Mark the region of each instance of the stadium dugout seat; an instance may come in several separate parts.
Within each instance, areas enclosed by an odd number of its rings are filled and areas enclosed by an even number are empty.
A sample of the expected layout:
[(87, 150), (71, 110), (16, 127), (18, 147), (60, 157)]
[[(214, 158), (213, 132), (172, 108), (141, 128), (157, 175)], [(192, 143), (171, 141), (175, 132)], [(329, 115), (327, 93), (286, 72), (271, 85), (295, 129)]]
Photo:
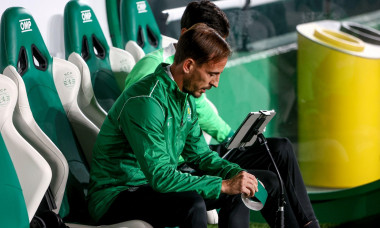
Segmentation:
[[(52, 192), (56, 206), (57, 206), (56, 212), (58, 212), (60, 208), (64, 193), (69, 170), (67, 162), (64, 156), (56, 146), (46, 135), (36, 123), (30, 108), (25, 86), (23, 80), (20, 76), (15, 67), (11, 65), (7, 66), (8, 62), (5, 55), (3, 55), (1, 61), (3, 73), (13, 80), (17, 87), (18, 94), (17, 101), (13, 117), (14, 124), (16, 128), (22, 136), (24, 138), (42, 155), (49, 164), (52, 170), (53, 178), (50, 184), (50, 188)], [(8, 41), (13, 39), (11, 35), (5, 38), (6, 31), (8, 31), (7, 26), (9, 26), (5, 21), (1, 25), (1, 34), (3, 34), (0, 38), (1, 43), (0, 48), (1, 53), (7, 53), (11, 55), (6, 48)], [(5, 18), (7, 13), (4, 13), (3, 18)], [(27, 62), (20, 62), (20, 64), (24, 64)], [(6, 20), (6, 19), (2, 19), (2, 21)], [(12, 58), (18, 58), (16, 56)]]
[[(16, 85), (8, 78), (0, 74), (0, 148), (1, 164), (0, 169), (7, 169), (0, 173), (0, 183), (4, 184), (8, 182), (9, 186), (3, 186), (0, 190), (2, 194), (0, 194), (1, 201), (0, 205), (1, 211), (0, 217), (4, 217), (3, 213), (9, 217), (0, 220), (0, 227), (28, 227), (38, 208), (49, 186), (52, 176), (52, 172), (49, 165), (45, 160), (17, 131), (13, 123), (13, 116), (18, 94)], [(7, 221), (11, 224), (18, 224), (21, 226), (8, 226), (2, 223)], [(8, 162), (10, 156), (13, 166)], [(14, 174), (13, 165), (17, 174)], [(25, 215), (25, 206), (27, 211), (27, 215)], [(25, 200), (23, 205), (21, 200)], [(13, 198), (15, 201), (10, 202)], [(25, 221), (28, 221), (26, 226)], [(7, 196), (12, 198), (5, 198)], [(20, 216), (19, 218), (14, 216)]]
[[(19, 86), (19, 94), (24, 94), (28, 99), (31, 112), (38, 126), (45, 133), (40, 137), (47, 136), (62, 153), (69, 166), (68, 180), (65, 189), (66, 195), (61, 206), (60, 215), (68, 222), (73, 222), (87, 225), (75, 224), (71, 227), (89, 227), (94, 224), (88, 214), (87, 204), (85, 198), (89, 181), (89, 165), (79, 144), (69, 120), (75, 125), (77, 120), (82, 117), (81, 126), (87, 127), (89, 122), (80, 111), (76, 98), (80, 86), (81, 78), (79, 71), (73, 64), (67, 61), (51, 57), (48, 51), (37, 26), (31, 14), (21, 7), (11, 7), (4, 12), (1, 20), (0, 69), (4, 70), (4, 74), (14, 80)], [(128, 221), (117, 225), (117, 227), (152, 227), (143, 221)], [(36, 137), (28, 139), (32, 145), (38, 144), (33, 140), (42, 140)], [(44, 153), (53, 152), (47, 148)], [(101, 227), (116, 227), (111, 225)], [(20, 23), (26, 24), (20, 27)]]
[[(88, 72), (90, 75), (92, 88), (96, 99), (103, 109), (108, 112), (112, 105), (123, 91), (125, 79), (134, 66), (135, 62), (134, 57), (128, 52), (119, 48), (111, 47), (108, 45), (99, 23), (94, 12), (88, 5), (76, 0), (72, 0), (66, 4), (64, 12), (64, 29), (65, 51), (66, 58), (74, 64), (85, 73), (82, 77), (88, 77)], [(85, 88), (80, 89), (91, 89), (89, 86)], [(81, 79), (85, 81), (88, 79)]]
[(143, 1), (137, 0), (106, 0), (107, 16), (110, 34), (112, 42), (115, 47), (123, 48), (132, 53), (137, 61), (143, 57), (145, 53), (149, 53), (162, 47), (165, 47), (171, 43), (176, 42), (176, 40), (161, 34), (155, 18), (151, 10), (148, 2), (144, 0)]

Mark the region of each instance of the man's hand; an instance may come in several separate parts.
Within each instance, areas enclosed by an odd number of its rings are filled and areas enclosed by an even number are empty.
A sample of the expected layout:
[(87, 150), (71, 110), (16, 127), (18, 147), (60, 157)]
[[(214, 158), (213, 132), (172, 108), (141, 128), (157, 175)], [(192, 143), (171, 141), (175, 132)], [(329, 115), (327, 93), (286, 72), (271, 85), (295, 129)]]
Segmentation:
[(237, 175), (230, 179), (222, 181), (222, 187), (221, 192), (224, 193), (231, 195), (238, 194), (242, 193), (249, 197), (253, 197), (256, 191), (257, 193), (258, 189), (258, 184), (257, 180), (255, 176), (244, 171), (242, 171)]

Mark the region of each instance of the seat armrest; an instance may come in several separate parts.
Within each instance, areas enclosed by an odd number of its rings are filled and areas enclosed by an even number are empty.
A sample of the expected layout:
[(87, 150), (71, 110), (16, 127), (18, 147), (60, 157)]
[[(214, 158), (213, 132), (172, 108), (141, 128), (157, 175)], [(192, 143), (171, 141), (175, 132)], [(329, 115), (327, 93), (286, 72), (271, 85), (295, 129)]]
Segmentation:
[(96, 138), (100, 130), (90, 119), (85, 116), (78, 104), (78, 96), (81, 84), (81, 76), (79, 71), (77, 67), (72, 63), (68, 61), (61, 59), (57, 58), (53, 58), (53, 77), (55, 86), (64, 109), (81, 147), (85, 155), (88, 164), (91, 164), (93, 148), (95, 144)]
[(80, 73), (81, 77), (81, 85), (78, 94), (78, 104), (83, 113), (100, 129), (107, 114), (105, 110), (100, 106), (95, 97), (94, 92), (91, 81), (91, 76), (90, 71), (86, 63), (80, 55), (74, 52), (69, 55), (68, 60), (75, 65), (78, 69)]
[(8, 78), (3, 75), (0, 75), (0, 88), (3, 98), (0, 107), (0, 130), (5, 144), (15, 168), (23, 193), (28, 213), (29, 221), (31, 221), (49, 186), (52, 176), (52, 172), (49, 165), (43, 157), (20, 135), (13, 124), (13, 115), (17, 100), (18, 94), (16, 85)]
[(41, 129), (36, 122), (31, 111), (26, 91), (25, 85), (21, 77), (17, 71), (13, 66), (9, 66), (4, 69), (4, 74), (12, 80), (16, 85), (18, 89), (18, 98), (14, 113), (13, 114), (13, 119), (15, 127), (22, 137), (40, 153), (50, 166), (52, 171), (53, 177), (51, 181), (50, 186), (54, 199), (55, 203), (57, 207), (54, 211), (58, 213), (61, 205), (67, 181), (69, 170), (68, 164), (66, 159), (62, 153), (50, 139)]

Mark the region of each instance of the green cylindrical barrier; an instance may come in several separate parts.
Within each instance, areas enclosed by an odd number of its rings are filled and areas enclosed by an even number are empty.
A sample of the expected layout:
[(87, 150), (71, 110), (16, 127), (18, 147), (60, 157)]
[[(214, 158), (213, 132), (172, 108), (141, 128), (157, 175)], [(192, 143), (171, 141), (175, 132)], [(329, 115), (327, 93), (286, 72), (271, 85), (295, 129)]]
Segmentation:
[(357, 186), (371, 182), (380, 178), (380, 98), (380, 47), (366, 44), (361, 40), (348, 34), (339, 31), (322, 28), (315, 23), (310, 23), (297, 26), (298, 36), (298, 108), (299, 128), (298, 132), (299, 142), (298, 160), (306, 185), (340, 188)]

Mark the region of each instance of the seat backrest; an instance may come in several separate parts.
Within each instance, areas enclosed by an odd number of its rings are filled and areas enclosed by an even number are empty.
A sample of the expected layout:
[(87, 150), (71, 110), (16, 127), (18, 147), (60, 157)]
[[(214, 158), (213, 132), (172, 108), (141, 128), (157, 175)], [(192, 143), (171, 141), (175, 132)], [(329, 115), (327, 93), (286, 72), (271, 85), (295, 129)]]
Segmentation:
[(106, 3), (106, 7), (107, 19), (109, 30), (110, 36), (113, 46), (121, 49), (126, 45), (122, 43), (122, 40), (120, 28), (120, 0), (106, 0), (105, 3)]
[(100, 106), (95, 97), (91, 82), (91, 75), (88, 67), (86, 63), (83, 59), (79, 54), (74, 52), (69, 56), (68, 60), (75, 65), (76, 65), (79, 70), (81, 77), (81, 85), (78, 94), (77, 102), (82, 111), (91, 121), (93, 123), (100, 129), (107, 114), (104, 109)]
[(130, 40), (123, 43), (121, 34), (120, 21), (120, 0), (107, 0), (106, 3), (107, 18), (110, 35), (112, 42), (113, 46), (122, 49), (124, 48), (127, 51), (132, 54), (132, 55), (137, 63), (145, 54), (144, 50), (137, 44), (136, 40)]
[[(18, 132), (13, 124), (12, 118), (17, 100), (17, 87), (11, 80), (3, 75), (0, 75), (0, 131), (1, 135), (16, 171), (23, 193), (28, 214), (29, 222), (33, 218), (49, 186), (52, 177), (52, 173), (49, 164), (44, 159)], [(14, 210), (13, 206), (14, 202), (7, 204), (2, 200), (0, 204), (7, 206), (7, 210)], [(18, 209), (22, 209), (15, 214), (22, 214), (22, 210), (23, 206), (18, 203)], [(13, 180), (11, 184), (17, 186), (17, 181)], [(4, 152), (2, 149), (1, 153), (4, 157)], [(19, 201), (21, 197), (16, 195)], [(13, 175), (11, 171), (9, 175)], [(9, 227), (16, 227), (14, 226), (6, 226)], [(4, 175), (2, 172), (0, 175)]]
[[(80, 54), (88, 66), (91, 76), (91, 83), (96, 99), (104, 110), (108, 111), (119, 96), (124, 88), (124, 83), (125, 79), (135, 63), (133, 56), (127, 52), (113, 47), (109, 47), (96, 16), (91, 8), (80, 1), (73, 0), (68, 2), (65, 7), (64, 14), (65, 51), (67, 59), (73, 53)], [(113, 58), (114, 52), (119, 52), (115, 54), (119, 57)]]
[(162, 39), (160, 31), (152, 11), (151, 10), (149, 4), (146, 0), (120, 0), (120, 26), (122, 41), (124, 48), (129, 40), (135, 41), (143, 50), (146, 54), (158, 49), (162, 47)]
[[(54, 67), (53, 60), (48, 51), (37, 26), (31, 14), (21, 7), (14, 7), (6, 10), (3, 14), (1, 22), (1, 42), (0, 46), (1, 54), (1, 69), (11, 66), (16, 68), (25, 85), (26, 93), (28, 98), (31, 111), (36, 122), (43, 131), (64, 155), (68, 163), (70, 169), (68, 183), (66, 188), (66, 192), (72, 214), (80, 216), (85, 220), (85, 215), (80, 212), (87, 213), (87, 206), (85, 203), (84, 197), (89, 180), (89, 175), (88, 166), (83, 154), (74, 136), (74, 134), (54, 83), (53, 73)], [(69, 212), (67, 207), (63, 207), (63, 212), (61, 207), (60, 216), (65, 217)], [(22, 27), (19, 23), (23, 23)]]

